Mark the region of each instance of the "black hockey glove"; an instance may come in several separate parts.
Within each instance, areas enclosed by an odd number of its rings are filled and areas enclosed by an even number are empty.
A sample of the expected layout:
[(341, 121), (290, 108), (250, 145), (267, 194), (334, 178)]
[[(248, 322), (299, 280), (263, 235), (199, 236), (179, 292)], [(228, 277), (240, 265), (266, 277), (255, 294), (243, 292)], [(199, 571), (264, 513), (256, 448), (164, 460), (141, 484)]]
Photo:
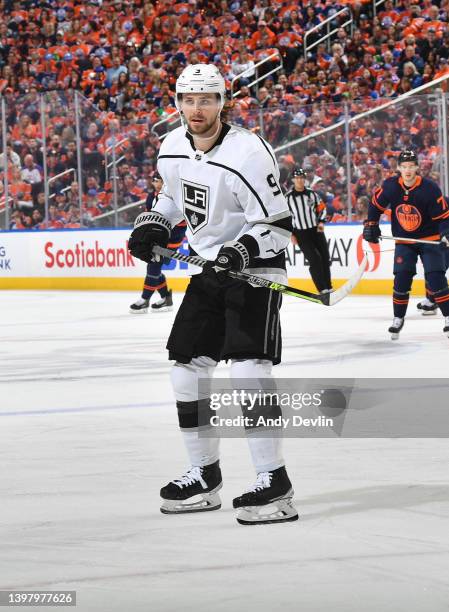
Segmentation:
[(141, 214), (136, 218), (133, 231), (128, 242), (128, 248), (133, 256), (148, 263), (152, 261), (159, 261), (161, 257), (153, 254), (152, 249), (155, 245), (166, 247), (169, 241), (171, 227), (168, 221), (161, 215), (155, 212), (147, 212)]
[(205, 274), (212, 280), (217, 280), (220, 284), (225, 282), (225, 280), (229, 278), (228, 273), (230, 270), (241, 271), (250, 265), (251, 257), (247, 247), (240, 241), (225, 243), (218, 253), (215, 261), (207, 263), (204, 267)]
[(374, 221), (365, 220), (363, 226), (364, 224), (363, 235), (363, 239), (371, 243), (378, 243), (381, 233), (378, 222)]

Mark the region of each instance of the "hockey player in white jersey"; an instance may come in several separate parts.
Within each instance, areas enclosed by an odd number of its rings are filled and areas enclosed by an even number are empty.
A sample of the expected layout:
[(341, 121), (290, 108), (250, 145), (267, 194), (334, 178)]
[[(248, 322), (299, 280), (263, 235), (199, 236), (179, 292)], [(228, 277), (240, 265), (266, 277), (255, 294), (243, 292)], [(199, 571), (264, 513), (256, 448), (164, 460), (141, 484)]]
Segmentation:
[[(265, 288), (257, 288), (227, 276), (229, 270), (243, 270), (286, 283), (285, 253), (291, 234), (291, 215), (279, 185), (279, 169), (271, 148), (260, 136), (222, 122), (221, 115), (225, 100), (225, 83), (217, 68), (212, 65), (198, 64), (185, 67), (176, 84), (176, 103), (184, 125), (165, 137), (158, 159), (158, 170), (165, 184), (154, 210), (137, 217), (129, 243), (131, 254), (145, 261), (150, 261), (154, 245), (166, 246), (171, 228), (185, 218), (190, 249), (210, 262), (202, 272), (192, 277), (176, 317), (167, 345), (170, 359), (175, 360), (171, 375), (180, 425), (191, 466), (185, 474), (161, 489), (162, 513), (192, 512), (218, 509), (222, 505), (218, 493), (222, 485), (218, 439), (201, 436), (199, 432), (200, 406), (198, 379), (210, 378), (219, 360), (230, 360), (231, 379), (270, 380), (272, 365), (281, 362), (280, 308), (282, 295)], [(248, 435), (248, 442), (257, 477), (255, 484), (232, 503), (240, 511), (236, 519), (243, 524), (267, 523), (296, 520), (298, 515), (292, 503), (293, 490), (282, 458), (280, 437), (267, 438)]]

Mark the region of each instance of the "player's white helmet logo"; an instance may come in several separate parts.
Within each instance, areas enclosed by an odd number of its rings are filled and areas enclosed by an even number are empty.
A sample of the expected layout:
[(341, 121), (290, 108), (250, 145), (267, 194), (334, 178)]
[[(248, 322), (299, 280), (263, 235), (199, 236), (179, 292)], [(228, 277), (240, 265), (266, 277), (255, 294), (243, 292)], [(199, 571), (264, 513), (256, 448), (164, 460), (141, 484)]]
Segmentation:
[(179, 76), (176, 83), (176, 106), (179, 111), (179, 94), (196, 93), (215, 93), (219, 95), (220, 99), (221, 109), (223, 107), (225, 99), (225, 82), (217, 67), (211, 64), (197, 64), (193, 65), (188, 65)]

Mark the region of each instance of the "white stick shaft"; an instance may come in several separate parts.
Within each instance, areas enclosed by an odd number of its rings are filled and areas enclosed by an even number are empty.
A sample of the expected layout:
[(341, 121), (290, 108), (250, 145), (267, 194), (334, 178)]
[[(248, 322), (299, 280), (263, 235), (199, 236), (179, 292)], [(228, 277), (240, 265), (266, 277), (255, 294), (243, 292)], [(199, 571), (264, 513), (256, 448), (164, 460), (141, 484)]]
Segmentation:
[(388, 236), (382, 235), (379, 237), (383, 240), (390, 240), (404, 242), (416, 243), (427, 244), (436, 245), (440, 245), (443, 243), (440, 240), (436, 241), (421, 239), (404, 238), (400, 237)]

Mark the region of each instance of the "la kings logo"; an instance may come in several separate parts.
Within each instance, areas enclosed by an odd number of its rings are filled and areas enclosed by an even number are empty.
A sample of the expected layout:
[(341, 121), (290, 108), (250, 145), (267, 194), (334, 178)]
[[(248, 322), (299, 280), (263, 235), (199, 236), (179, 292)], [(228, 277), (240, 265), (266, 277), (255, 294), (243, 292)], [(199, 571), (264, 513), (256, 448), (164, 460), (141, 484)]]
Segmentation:
[(209, 215), (209, 187), (181, 179), (184, 214), (184, 216), (192, 233), (196, 233), (207, 224)]

